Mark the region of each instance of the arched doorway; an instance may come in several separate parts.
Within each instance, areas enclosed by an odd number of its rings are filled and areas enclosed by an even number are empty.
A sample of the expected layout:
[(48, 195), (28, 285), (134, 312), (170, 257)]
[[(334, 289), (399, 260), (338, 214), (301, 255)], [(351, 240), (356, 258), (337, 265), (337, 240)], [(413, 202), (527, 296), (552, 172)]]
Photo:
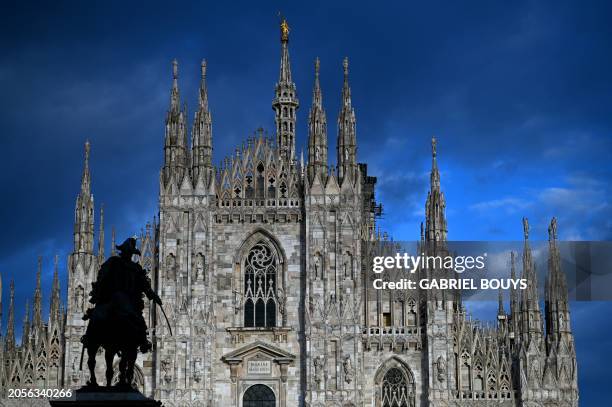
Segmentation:
[(276, 398), (273, 391), (268, 386), (261, 384), (257, 384), (248, 388), (246, 392), (244, 393), (242, 407), (276, 407)]

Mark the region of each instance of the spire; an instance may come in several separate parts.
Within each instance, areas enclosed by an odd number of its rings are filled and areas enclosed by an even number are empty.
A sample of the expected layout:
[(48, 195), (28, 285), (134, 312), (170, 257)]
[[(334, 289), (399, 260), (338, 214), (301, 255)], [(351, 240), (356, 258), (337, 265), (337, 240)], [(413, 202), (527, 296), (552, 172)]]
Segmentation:
[(201, 65), (201, 80), (199, 92), (199, 109), (195, 114), (192, 132), (192, 157), (193, 181), (194, 187), (201, 172), (204, 175), (206, 183), (212, 178), (212, 121), (211, 114), (209, 110), (207, 88), (206, 77), (207, 65), (206, 60), (202, 60)]
[(27, 344), (30, 340), (30, 318), (29, 299), (26, 299), (25, 307), (25, 311), (22, 328), (22, 335), (21, 342), (22, 346)]
[(315, 78), (313, 90), (313, 99), (312, 106), (321, 109), (323, 108), (322, 103), (322, 92), (321, 92), (319, 76), (320, 72), (320, 59), (317, 57), (315, 61)]
[(49, 318), (49, 325), (52, 325), (52, 322), (57, 322), (59, 319), (59, 309), (61, 304), (60, 293), (60, 285), (59, 281), (58, 270), (59, 256), (56, 255), (54, 259), (54, 270), (51, 296)]
[(349, 64), (348, 57), (345, 57), (343, 61), (343, 73), (344, 75), (342, 97), (344, 107), (350, 108), (352, 103), (351, 98), (351, 92), (349, 84), (349, 72), (348, 67), (349, 69)]
[(112, 226), (111, 237), (111, 256), (115, 256), (116, 254), (116, 233), (115, 228), (116, 227)]
[(356, 120), (354, 111), (351, 100), (351, 93), (348, 78), (348, 59), (346, 56), (343, 61), (344, 83), (342, 93), (342, 106), (338, 118), (337, 162), (338, 164), (338, 177), (341, 182), (349, 174), (355, 176), (357, 168), (356, 154), (357, 150), (356, 143)]
[(14, 317), (14, 282), (15, 281), (11, 280), (10, 285), (10, 298), (9, 309), (5, 347), (6, 351), (10, 354), (14, 351), (15, 347)]
[(280, 28), (281, 36), (281, 58), (279, 78), (275, 88), (275, 96), (272, 103), (273, 110), (275, 111), (275, 118), (277, 138), (277, 145), (283, 158), (288, 161), (293, 161), (295, 152), (296, 112), (299, 106), (295, 83), (292, 81), (288, 46), (289, 38), (289, 27), (285, 18), (281, 18)]
[(180, 94), (178, 86), (178, 63), (175, 58), (172, 63), (172, 84), (170, 100), (170, 106), (166, 116), (165, 125), (164, 164), (164, 182), (168, 182), (172, 174), (178, 182), (182, 181), (183, 175), (188, 162), (187, 151), (187, 139), (185, 107), (181, 109), (180, 98)]
[(322, 94), (319, 79), (320, 62), (318, 56), (315, 61), (315, 76), (312, 105), (309, 114), (309, 132), (308, 155), (308, 175), (311, 182), (317, 172), (325, 183), (328, 171), (327, 160), (328, 149), (327, 140), (327, 125), (326, 116), (322, 102)]
[(521, 321), (522, 327), (521, 332), (526, 343), (531, 339), (539, 339), (542, 334), (542, 321), (539, 302), (537, 276), (533, 262), (531, 249), (529, 242), (529, 223), (527, 218), (523, 218), (524, 243), (523, 260), (523, 271), (522, 278), (527, 281), (527, 288), (522, 292), (521, 305)]
[(548, 228), (549, 240), (548, 274), (546, 279), (545, 300), (545, 312), (548, 341), (551, 345), (557, 343), (563, 335), (571, 334), (570, 319), (568, 299), (568, 291), (566, 279), (561, 266), (561, 261), (559, 249), (557, 245), (557, 219), (553, 217)]
[(85, 150), (84, 167), (79, 195), (77, 197), (75, 208), (74, 243), (74, 252), (80, 252), (93, 253), (94, 218), (94, 201), (91, 192), (91, 187), (89, 167), (90, 147), (89, 141), (85, 142)]
[(432, 137), (431, 141), (432, 155), (432, 168), (430, 176), (430, 185), (432, 189), (440, 190), (440, 176), (437, 164), (437, 141), (435, 137)]
[(206, 75), (207, 63), (205, 59), (201, 60), (201, 80), (199, 96), (199, 105), (202, 110), (208, 111), (208, 97), (207, 92)]
[(82, 175), (81, 186), (81, 195), (89, 195), (91, 186), (90, 176), (89, 163), (90, 149), (90, 145), (89, 140), (86, 140), (85, 145), (84, 162), (84, 166)]
[(178, 112), (180, 108), (180, 95), (178, 85), (178, 62), (175, 58), (172, 62), (172, 74), (173, 82), (172, 80), (171, 99), (170, 108), (172, 112)]
[(500, 288), (498, 292), (498, 317), (501, 316), (505, 316), (505, 312), (503, 300), (503, 292), (501, 288)]
[(98, 257), (100, 264), (104, 261), (105, 253), (105, 249), (104, 220), (104, 204), (101, 205), (100, 214), (99, 228), (98, 241)]
[(445, 216), (445, 198), (440, 186), (440, 177), (437, 165), (437, 141), (434, 136), (431, 141), (432, 151), (432, 166), (430, 178), (430, 189), (428, 193), (425, 210), (426, 216), (426, 227), (425, 229), (426, 241), (431, 242), (442, 242), (447, 240), (447, 224)]
[(288, 47), (289, 37), (289, 26), (284, 16), (280, 24), (281, 44), (282, 53), (281, 58), (281, 65), (279, 77), (279, 82), (283, 82), (288, 83), (292, 82), (291, 76), (291, 72)]
[(42, 302), (41, 285), (42, 263), (42, 258), (40, 255), (38, 258), (38, 266), (36, 280), (36, 286), (34, 294), (33, 311), (33, 326), (36, 334), (38, 334), (42, 328)]
[[(511, 288), (510, 297), (510, 307), (512, 326), (512, 330), (517, 336), (519, 328), (519, 319), (520, 317), (518, 305), (518, 292), (516, 288)], [(511, 279), (516, 282), (516, 259), (515, 252), (511, 250)]]

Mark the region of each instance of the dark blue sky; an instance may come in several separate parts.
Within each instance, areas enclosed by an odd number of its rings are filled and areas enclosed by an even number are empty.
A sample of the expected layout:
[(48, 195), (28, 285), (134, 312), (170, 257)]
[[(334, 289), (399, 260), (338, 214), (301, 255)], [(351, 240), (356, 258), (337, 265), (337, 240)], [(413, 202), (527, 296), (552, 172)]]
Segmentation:
[[(0, 264), (6, 305), (8, 280), (16, 278), (18, 316), (33, 288), (37, 255), (44, 256), (45, 293), (49, 292), (53, 255), (60, 254), (62, 276), (71, 243), (74, 202), (80, 181), (83, 144), (88, 137), (92, 144), (91, 170), (96, 204), (105, 203), (107, 237), (114, 223), (121, 238), (136, 232), (156, 214), (158, 174), (162, 158), (164, 113), (168, 107), (172, 58), (179, 59), (181, 95), (192, 117), (197, 98), (200, 59), (208, 59), (209, 94), (213, 120), (215, 162), (219, 161), (258, 127), (273, 128), (271, 101), (279, 64), (278, 9), (286, 15), (292, 30), (290, 45), (292, 69), (301, 103), (298, 118), (298, 150), (306, 145), (306, 117), (311, 97), (314, 58), (320, 56), (324, 103), (329, 120), (330, 156), (335, 157), (336, 120), (342, 81), (341, 58), (349, 56), (352, 93), (357, 116), (358, 156), (379, 179), (378, 196), (386, 208), (381, 225), (398, 239), (412, 240), (418, 237), (418, 224), (422, 220), (428, 180), (430, 137), (436, 135), (447, 207), (450, 240), (520, 240), (522, 215), (530, 217), (534, 238), (545, 238), (547, 221), (557, 215), (561, 239), (608, 240), (612, 238), (611, 176), (612, 168), (612, 24), (612, 6), (606, 2), (499, 2), (398, 2), (377, 6), (372, 2), (233, 2), (178, 3), (73, 2), (5, 3), (0, 18), (0, 114), (2, 149), (0, 180), (4, 192), (0, 205)], [(573, 307), (583, 406), (601, 405), (595, 387), (606, 384), (604, 366), (610, 365), (610, 303), (579, 303)]]

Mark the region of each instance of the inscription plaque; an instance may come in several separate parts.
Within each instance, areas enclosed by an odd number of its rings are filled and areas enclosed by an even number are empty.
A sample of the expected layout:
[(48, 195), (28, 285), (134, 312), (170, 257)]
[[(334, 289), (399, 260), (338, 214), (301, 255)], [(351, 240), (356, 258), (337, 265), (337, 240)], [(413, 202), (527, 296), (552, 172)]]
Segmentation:
[(248, 374), (271, 374), (271, 361), (267, 360), (252, 360), (248, 362), (247, 370)]

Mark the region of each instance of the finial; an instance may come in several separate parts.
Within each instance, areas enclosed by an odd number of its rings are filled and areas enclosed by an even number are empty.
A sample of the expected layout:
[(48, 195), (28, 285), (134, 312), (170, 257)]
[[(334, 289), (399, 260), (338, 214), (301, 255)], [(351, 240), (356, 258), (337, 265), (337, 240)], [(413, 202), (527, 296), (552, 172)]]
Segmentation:
[(524, 238), (526, 240), (528, 240), (529, 234), (529, 226), (528, 219), (525, 217), (523, 217), (522, 222), (523, 220)]
[(207, 62), (206, 59), (203, 59), (201, 62), (201, 75), (203, 79), (206, 77)]
[(178, 79), (178, 62), (176, 58), (172, 60), (173, 69), (173, 79)]
[(315, 62), (315, 74), (317, 78), (319, 75), (320, 66), (320, 62), (319, 57), (316, 57)]

